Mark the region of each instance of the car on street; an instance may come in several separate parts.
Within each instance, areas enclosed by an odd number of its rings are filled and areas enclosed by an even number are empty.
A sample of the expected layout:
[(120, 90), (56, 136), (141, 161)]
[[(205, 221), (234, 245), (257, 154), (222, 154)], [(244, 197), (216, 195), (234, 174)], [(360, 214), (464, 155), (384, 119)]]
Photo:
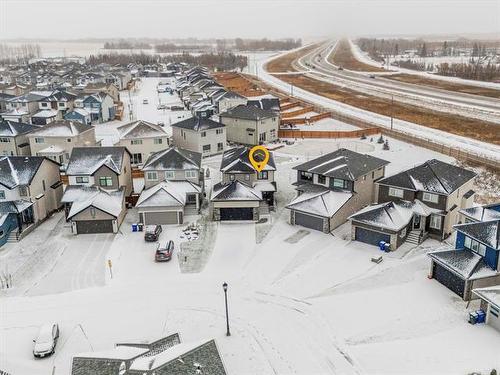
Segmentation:
[(33, 353), (34, 357), (39, 358), (47, 357), (51, 355), (55, 352), (55, 348), (59, 337), (59, 327), (57, 323), (49, 323), (41, 326), (38, 333), (37, 338), (32, 341), (34, 342)]
[(146, 242), (154, 242), (158, 241), (159, 238), (162, 231), (162, 227), (159, 225), (147, 225), (145, 229), (145, 233), (144, 238)]
[(375, 79), (375, 75), (372, 74), (368, 76), (370, 77), (368, 78)]
[(143, 99), (143, 104), (148, 104), (149, 103), (148, 99)]
[(163, 104), (159, 104), (157, 107), (158, 110), (163, 110), (168, 109), (167, 105)]
[(180, 111), (184, 110), (184, 107), (180, 106), (171, 106), (171, 111)]
[(155, 254), (155, 261), (160, 262), (165, 261), (169, 261), (171, 260), (174, 249), (174, 240), (170, 240), (163, 246), (159, 243)]

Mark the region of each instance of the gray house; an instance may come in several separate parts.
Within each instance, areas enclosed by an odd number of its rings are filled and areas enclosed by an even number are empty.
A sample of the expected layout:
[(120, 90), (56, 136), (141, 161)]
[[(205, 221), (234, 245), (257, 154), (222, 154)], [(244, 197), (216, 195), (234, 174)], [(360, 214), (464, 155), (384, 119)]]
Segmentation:
[(474, 196), (473, 185), (476, 174), (472, 171), (434, 159), (433, 159), (415, 167), (377, 181), (378, 189), (378, 203), (403, 200), (411, 202), (418, 200), (430, 208), (439, 210), (427, 216), (414, 214), (412, 228), (422, 241), (428, 235), (439, 239), (443, 239), (450, 235), (454, 225), (458, 223), (460, 219), (459, 211), (472, 206)]
[(290, 210), (290, 224), (299, 225), (327, 233), (344, 223), (348, 217), (364, 207), (373, 203), (375, 195), (375, 182), (385, 175), (385, 166), (390, 162), (369, 155), (361, 154), (345, 149), (340, 149), (294, 167), (297, 172), (297, 179), (295, 183), (298, 194), (286, 207)]
[(39, 127), (31, 124), (13, 121), (2, 120), (4, 121), (0, 121), (0, 154), (6, 156), (30, 156), (31, 154), (29, 140), (27, 135), (31, 132), (39, 129)]
[(226, 129), (224, 124), (206, 118), (198, 117), (194, 117), (172, 124), (173, 141), (176, 146), (190, 151), (200, 153), (204, 156), (209, 156), (224, 152), (226, 148)]
[(247, 145), (257, 145), (272, 142), (278, 140), (278, 129), (280, 121), (280, 116), (278, 112), (266, 110), (250, 105), (239, 105), (219, 114), (220, 120), (226, 127), (227, 131), (227, 141)]

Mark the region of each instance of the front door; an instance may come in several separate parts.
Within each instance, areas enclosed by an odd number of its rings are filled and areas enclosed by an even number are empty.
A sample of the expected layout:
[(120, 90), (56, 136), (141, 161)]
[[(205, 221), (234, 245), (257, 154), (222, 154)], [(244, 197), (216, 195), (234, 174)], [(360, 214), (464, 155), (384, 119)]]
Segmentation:
[(415, 213), (413, 220), (413, 228), (416, 229), (420, 229), (421, 221), (421, 216), (416, 214)]

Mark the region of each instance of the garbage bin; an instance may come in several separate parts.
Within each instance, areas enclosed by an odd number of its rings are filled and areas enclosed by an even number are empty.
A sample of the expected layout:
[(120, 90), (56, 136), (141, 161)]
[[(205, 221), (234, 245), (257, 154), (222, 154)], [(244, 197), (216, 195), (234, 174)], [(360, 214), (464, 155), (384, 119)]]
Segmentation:
[(469, 313), (469, 323), (474, 325), (475, 324), (477, 323), (478, 315), (476, 312), (473, 312)]
[(476, 311), (477, 317), (476, 323), (485, 323), (486, 317), (486, 313), (482, 310), (478, 310)]
[(386, 252), (390, 252), (390, 243), (384, 243), (384, 251)]
[(133, 225), (132, 223), (132, 232), (137, 232), (138, 230), (138, 225), (134, 223)]
[(144, 224), (143, 223), (139, 223), (138, 226), (138, 231), (141, 232), (143, 231)]
[(380, 240), (379, 245), (380, 250), (385, 251), (385, 243), (386, 245), (385, 241), (381, 241)]

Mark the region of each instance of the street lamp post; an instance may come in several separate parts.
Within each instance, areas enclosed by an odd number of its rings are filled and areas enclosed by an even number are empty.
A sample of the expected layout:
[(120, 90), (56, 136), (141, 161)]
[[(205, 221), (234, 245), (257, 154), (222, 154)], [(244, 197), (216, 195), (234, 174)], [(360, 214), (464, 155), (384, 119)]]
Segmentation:
[(225, 297), (225, 301), (226, 317), (226, 327), (227, 329), (226, 336), (230, 336), (229, 320), (228, 315), (228, 310), (227, 293), (228, 285), (225, 281), (223, 284), (223, 288)]

